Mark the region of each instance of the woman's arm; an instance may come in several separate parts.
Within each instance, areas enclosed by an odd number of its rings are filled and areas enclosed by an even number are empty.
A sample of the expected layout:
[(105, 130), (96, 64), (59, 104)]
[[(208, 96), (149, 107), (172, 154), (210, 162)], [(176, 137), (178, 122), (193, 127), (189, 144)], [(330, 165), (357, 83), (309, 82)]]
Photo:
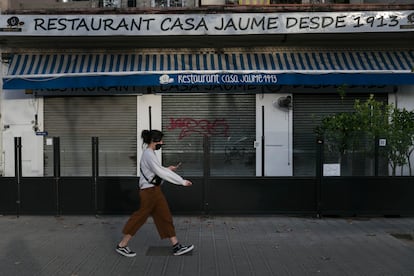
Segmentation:
[(148, 165), (150, 170), (157, 175), (163, 179), (171, 183), (179, 185), (183, 185), (188, 186), (186, 180), (185, 180), (179, 175), (173, 171), (168, 168), (162, 166), (158, 160), (155, 155), (152, 155), (148, 160)]

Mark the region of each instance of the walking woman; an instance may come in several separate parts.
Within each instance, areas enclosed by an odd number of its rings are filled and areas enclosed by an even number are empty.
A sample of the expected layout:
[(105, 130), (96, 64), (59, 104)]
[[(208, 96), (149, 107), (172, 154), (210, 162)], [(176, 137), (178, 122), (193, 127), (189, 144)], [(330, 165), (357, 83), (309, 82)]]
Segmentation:
[(152, 216), (160, 237), (162, 239), (168, 238), (171, 242), (173, 255), (182, 255), (193, 250), (193, 245), (184, 246), (179, 243), (176, 235), (172, 217), (168, 204), (161, 189), (160, 184), (164, 180), (174, 184), (186, 186), (191, 186), (192, 182), (184, 179), (174, 172), (179, 166), (163, 167), (160, 163), (156, 156), (155, 151), (160, 149), (163, 144), (163, 133), (158, 130), (143, 130), (141, 136), (143, 143), (148, 146), (144, 151), (141, 158), (140, 165), (141, 176), (139, 179), (140, 208), (132, 214), (123, 229), (124, 236), (117, 246), (116, 251), (120, 254), (127, 257), (133, 257), (137, 254), (130, 250), (128, 246), (129, 241), (146, 221), (150, 215)]

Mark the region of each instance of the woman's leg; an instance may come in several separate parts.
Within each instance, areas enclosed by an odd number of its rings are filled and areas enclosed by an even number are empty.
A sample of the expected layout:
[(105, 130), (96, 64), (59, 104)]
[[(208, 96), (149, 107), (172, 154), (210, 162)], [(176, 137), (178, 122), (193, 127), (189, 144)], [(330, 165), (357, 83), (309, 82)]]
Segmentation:
[(157, 187), (156, 204), (151, 214), (161, 239), (169, 238), (174, 245), (177, 240), (176, 235), (175, 228), (173, 224), (173, 219), (167, 202), (164, 195), (159, 187)]
[(170, 241), (173, 246), (177, 244), (178, 242), (178, 240), (176, 236), (172, 237), (170, 237)]
[(173, 255), (177, 255), (176, 256), (185, 254), (193, 250), (194, 246), (192, 245), (188, 245), (184, 246), (179, 243), (176, 235), (172, 217), (168, 204), (161, 190), (159, 190), (159, 194), (157, 194), (157, 198), (156, 203), (157, 204), (153, 210), (152, 215), (158, 231), (161, 238), (169, 238), (170, 241), (173, 247), (172, 246)]
[(130, 240), (147, 220), (151, 213), (155, 205), (155, 201), (153, 200), (154, 194), (154, 189), (144, 189), (139, 191), (140, 197), (140, 208), (132, 214), (125, 225), (123, 229), (123, 234), (124, 234), (123, 238), (119, 244), (119, 246), (123, 247), (127, 246), (127, 245)]
[(124, 235), (121, 241), (118, 245), (120, 247), (125, 247), (129, 244), (128, 243), (132, 237), (132, 235), (128, 234), (124, 234)]

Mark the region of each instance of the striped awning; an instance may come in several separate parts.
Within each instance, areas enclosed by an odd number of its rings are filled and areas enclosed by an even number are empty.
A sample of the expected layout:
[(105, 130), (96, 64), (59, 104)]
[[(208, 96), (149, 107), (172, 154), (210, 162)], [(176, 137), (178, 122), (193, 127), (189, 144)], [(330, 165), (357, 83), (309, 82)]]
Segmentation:
[(3, 77), (3, 89), (75, 88), (84, 87), (182, 85), (199, 85), (224, 84), (241, 85), (245, 84), (266, 85), (393, 85), (414, 84), (414, 50), (399, 50), (397, 51), (295, 51), (211, 53), (123, 53), (119, 54), (105, 53), (74, 53), (16, 54), (11, 57), (8, 73)]

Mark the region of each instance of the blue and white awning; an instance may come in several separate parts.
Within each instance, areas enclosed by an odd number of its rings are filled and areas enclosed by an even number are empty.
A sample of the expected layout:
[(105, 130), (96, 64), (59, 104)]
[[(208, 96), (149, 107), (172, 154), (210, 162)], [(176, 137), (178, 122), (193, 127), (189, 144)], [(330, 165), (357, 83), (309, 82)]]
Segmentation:
[(3, 81), (3, 89), (77, 88), (88, 87), (182, 85), (201, 85), (224, 84), (241, 85), (246, 84), (269, 85), (393, 85), (414, 84), (414, 50), (382, 51), (326, 51), (292, 51), (212, 53), (125, 53), (118, 54), (104, 53), (62, 53), (32, 54), (16, 54), (12, 56), (8, 72)]

